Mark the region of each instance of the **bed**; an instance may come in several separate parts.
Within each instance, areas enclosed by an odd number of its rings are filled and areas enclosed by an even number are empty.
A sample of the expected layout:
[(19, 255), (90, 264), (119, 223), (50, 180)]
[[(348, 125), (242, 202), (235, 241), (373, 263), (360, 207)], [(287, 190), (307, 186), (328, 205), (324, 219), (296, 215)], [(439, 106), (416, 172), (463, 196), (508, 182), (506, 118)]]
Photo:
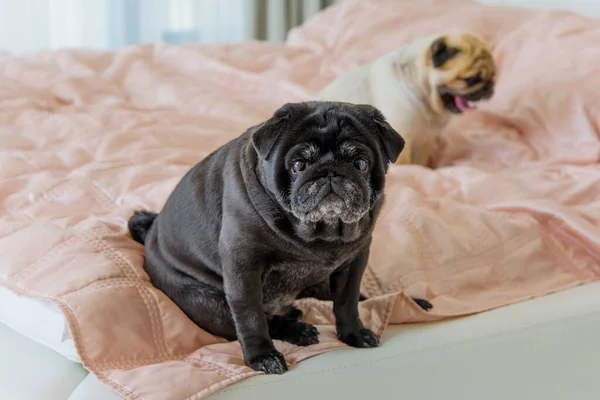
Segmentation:
[[(343, 397), (357, 399), (373, 396), (380, 398), (396, 398), (399, 392), (404, 396), (417, 399), (444, 397), (460, 399), (480, 399), (483, 392), (486, 399), (499, 400), (510, 398), (560, 400), (574, 396), (581, 400), (596, 399), (600, 389), (596, 374), (599, 364), (597, 354), (589, 350), (595, 347), (600, 326), (600, 284), (595, 283), (469, 317), (448, 321), (424, 324), (390, 326), (384, 335), (383, 346), (367, 354), (361, 354), (354, 350), (342, 350), (306, 360), (289, 373), (278, 377), (254, 377), (227, 388), (210, 397), (215, 399), (274, 398), (284, 397), (291, 399)], [(109, 400), (122, 398), (80, 366), (57, 352), (35, 342), (5, 325), (0, 325), (0, 346), (3, 356), (0, 371), (0, 393), (3, 399)]]
[[(582, 247), (571, 247), (554, 257), (571, 256), (577, 273), (553, 274), (552, 285), (544, 285), (544, 273), (536, 275), (538, 282), (522, 280), (525, 291), (498, 292), (495, 298), (474, 298), (483, 302), (470, 308), (460, 308), (461, 302), (437, 301), (448, 314), (429, 318), (402, 306), (391, 320), (420, 323), (391, 325), (384, 331), (382, 347), (371, 351), (341, 349), (314, 357), (310, 354), (302, 355), (289, 373), (282, 376), (245, 376), (213, 390), (177, 397), (122, 390), (130, 398), (204, 398), (226, 399), (262, 397), (272, 398), (341, 397), (349, 398), (406, 396), (419, 399), (440, 397), (461, 398), (598, 399), (600, 387), (595, 375), (600, 363), (593, 351), (600, 327), (600, 298), (597, 251), (594, 242)], [(107, 375), (100, 381), (81, 366), (82, 342), (73, 340), (76, 334), (62, 304), (19, 295), (19, 287), (0, 286), (0, 399), (102, 399), (121, 398), (107, 384)], [(597, 137), (591, 139), (574, 160), (573, 151), (559, 138), (544, 136), (544, 142), (555, 140), (563, 147), (538, 147), (538, 153), (553, 159), (553, 164), (539, 175), (531, 163), (531, 179), (541, 176), (549, 180), (560, 180), (564, 174), (575, 174), (582, 184), (571, 186), (565, 196), (593, 198), (587, 203), (570, 204), (581, 213), (573, 224), (583, 239), (593, 237), (597, 194), (590, 189), (597, 178), (592, 173), (598, 160)], [(328, 67), (319, 80), (301, 76), (288, 76), (284, 66), (270, 75), (271, 79), (285, 81), (279, 96), (273, 96), (271, 107), (283, 98), (302, 99), (309, 96), (327, 79), (349, 67), (341, 62)], [(582, 29), (594, 23), (566, 12), (535, 12), (524, 14), (510, 9), (521, 21), (511, 21), (523, 29), (522, 21), (558, 21), (568, 27), (552, 34), (560, 38), (573, 37), (579, 42), (596, 40), (596, 33)], [(501, 141), (493, 141), (478, 147), (463, 136), (459, 147), (449, 149), (447, 166), (463, 158), (466, 147), (474, 149), (459, 167), (468, 172), (485, 171), (486, 146), (505, 146), (527, 159), (530, 154)], [(302, 50), (277, 60), (293, 63), (311, 53), (309, 38), (322, 32), (317, 20), (291, 34), (290, 40)], [(572, 104), (556, 104), (570, 109), (572, 115), (585, 114), (576, 126), (556, 126), (556, 130), (575, 127), (579, 133), (596, 132), (594, 113), (584, 94)], [(172, 92), (178, 87), (175, 81), (166, 81), (160, 87), (163, 103), (153, 105), (140, 93), (132, 93), (138, 112), (153, 110), (159, 113), (177, 102)], [(492, 115), (497, 108), (517, 116), (513, 122), (524, 132), (531, 128), (520, 118), (537, 114), (530, 104), (509, 104), (500, 93), (498, 101), (485, 110)], [(226, 59), (230, 68), (236, 67), (235, 48), (224, 48), (196, 59), (208, 63)], [(164, 186), (173, 185), (171, 177), (179, 174), (200, 154), (183, 153), (172, 165)], [(91, 98), (72, 97), (72, 89), (59, 84), (49, 102), (64, 101), (86, 104)], [(586, 15), (598, 15), (597, 7), (583, 1), (549, 4), (555, 8), (568, 8)], [(496, 212), (509, 214), (517, 205), (521, 213), (532, 205), (526, 196), (512, 203), (500, 204)], [(506, 65), (519, 65), (516, 56), (500, 44), (493, 49)], [(47, 58), (59, 68), (74, 60), (67, 51), (59, 56), (41, 54), (37, 61)], [(375, 55), (377, 50), (348, 56), (343, 62), (360, 63)], [(95, 88), (93, 82), (81, 78), (77, 83), (92, 97), (105, 88)], [(475, 7), (463, 1), (441, 1), (426, 2), (440, 7)], [(31, 100), (6, 95), (4, 106), (17, 108)], [(559, 79), (555, 69), (552, 75), (561, 89), (570, 87), (574, 72)], [(342, 21), (353, 10), (351, 5), (328, 12)], [(119, 104), (120, 86), (102, 100), (108, 105)], [(232, 121), (223, 131), (252, 122), (242, 112), (239, 120)], [(429, 31), (431, 27), (423, 23), (400, 40)], [(182, 115), (188, 115), (192, 107), (211, 108), (204, 103), (178, 107)], [(226, 69), (217, 85), (224, 85), (236, 76)], [(179, 129), (192, 133), (195, 121), (191, 116)], [(414, 295), (427, 294), (427, 290), (416, 284), (407, 289)], [(240, 81), (255, 90), (264, 89), (263, 82)], [(86, 74), (81, 60), (94, 60), (95, 55), (85, 55), (78, 59), (82, 77)], [(553, 211), (555, 232), (560, 232), (560, 212)], [(100, 206), (108, 195), (99, 189), (95, 198)], [(556, 68), (573, 68), (561, 58), (556, 60)], [(216, 129), (210, 145), (219, 144), (221, 131)], [(233, 102), (243, 111), (250, 106), (237, 98)], [(541, 28), (530, 28), (528, 35), (545, 35)], [(465, 182), (461, 190), (469, 193), (475, 183)], [(471, 28), (485, 30), (477, 21), (469, 21)], [(393, 45), (388, 37), (380, 36), (384, 47)], [(175, 50), (167, 46), (160, 55), (166, 57)], [(531, 8), (543, 8), (545, 3), (531, 1)], [(497, 165), (516, 162), (510, 155)], [(537, 88), (545, 88), (544, 76), (540, 76)], [(475, 127), (484, 122), (475, 118), (468, 123)], [(591, 47), (583, 57), (597, 57)], [(99, 142), (109, 152), (114, 143)], [(438, 177), (428, 181), (443, 186), (443, 180)], [(499, 11), (477, 8), (482, 15)], [(276, 45), (269, 45), (255, 49), (271, 51)], [(60, 188), (51, 194), (58, 197), (67, 189)], [(462, 131), (467, 125), (458, 124), (451, 129)], [(147, 83), (164, 76), (146, 76)], [(378, 314), (368, 309), (366, 316), (371, 319)], [(544, 133), (534, 129), (531, 140)], [(535, 223), (524, 217), (517, 224)], [(86, 156), (82, 153), (73, 152), (72, 159)], [(337, 32), (341, 41), (353, 39)], [(9, 74), (14, 66), (8, 63), (4, 72)], [(138, 125), (150, 124), (148, 119), (134, 122)], [(14, 200), (8, 197), (4, 206), (9, 208)], [(402, 296), (384, 301), (403, 302)], [(407, 6), (406, 11), (421, 13), (418, 9)], [(101, 115), (109, 126), (111, 116)], [(117, 225), (122, 222), (116, 217), (111, 223)], [(118, 76), (120, 66), (116, 64), (114, 73)], [(39, 211), (33, 207), (26, 211), (34, 213)], [(35, 162), (51, 161), (38, 158)], [(130, 248), (132, 254), (139, 250)]]

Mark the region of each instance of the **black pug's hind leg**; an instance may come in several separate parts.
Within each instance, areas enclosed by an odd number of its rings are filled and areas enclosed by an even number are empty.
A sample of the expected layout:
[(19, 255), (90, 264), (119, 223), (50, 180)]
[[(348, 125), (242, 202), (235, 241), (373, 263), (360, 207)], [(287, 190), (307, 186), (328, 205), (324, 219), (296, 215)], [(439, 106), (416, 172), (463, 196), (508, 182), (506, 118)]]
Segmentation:
[(299, 346), (306, 346), (319, 343), (319, 332), (313, 325), (303, 322), (296, 321), (301, 315), (301, 311), (293, 307), (286, 315), (282, 316), (275, 315), (267, 317), (269, 328), (269, 333), (272, 339), (281, 340)]
[(308, 287), (302, 290), (295, 299), (314, 298), (318, 300), (327, 301), (333, 300), (332, 299), (329, 284), (329, 279), (323, 281)]
[(203, 329), (216, 336), (222, 337), (228, 340), (236, 340), (236, 332), (232, 316), (224, 294), (214, 291), (214, 289), (208, 289), (203, 285), (191, 279), (187, 282), (183, 283), (175, 289), (173, 289), (170, 296), (184, 313), (197, 325)]
[(283, 318), (284, 318), (291, 322), (297, 322), (303, 316), (303, 312), (299, 309), (293, 306), (291, 306), (283, 316)]
[[(329, 280), (324, 281), (304, 289), (300, 293), (297, 297), (297, 299), (310, 298), (314, 298), (318, 300), (327, 301), (333, 300), (331, 294), (329, 283)], [(367, 297), (361, 293), (358, 301), (368, 300), (368, 297)]]

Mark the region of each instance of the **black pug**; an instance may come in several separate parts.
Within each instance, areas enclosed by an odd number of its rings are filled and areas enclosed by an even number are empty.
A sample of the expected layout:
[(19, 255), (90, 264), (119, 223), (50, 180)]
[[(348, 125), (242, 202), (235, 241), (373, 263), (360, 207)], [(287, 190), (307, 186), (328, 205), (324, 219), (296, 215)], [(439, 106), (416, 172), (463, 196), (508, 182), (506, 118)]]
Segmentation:
[(372, 106), (325, 102), (308, 102), (284, 105), (269, 119), (221, 147), (196, 165), (179, 182), (160, 213), (136, 211), (128, 223), (133, 239), (145, 245), (145, 268), (153, 284), (173, 300), (198, 326), (215, 335), (231, 340), (239, 339), (247, 366), (271, 374), (281, 374), (287, 370), (285, 359), (274, 347), (272, 338), (303, 346), (318, 343), (318, 331), (314, 326), (300, 321), (301, 312), (292, 306), (295, 299), (326, 283), (333, 306), (339, 340), (351, 346), (365, 348), (378, 346), (378, 338), (371, 330), (364, 328), (358, 313), (360, 282), (367, 263), (373, 228), (383, 203), (385, 176), (389, 165), (397, 159), (404, 146), (404, 140), (385, 120), (382, 114)]

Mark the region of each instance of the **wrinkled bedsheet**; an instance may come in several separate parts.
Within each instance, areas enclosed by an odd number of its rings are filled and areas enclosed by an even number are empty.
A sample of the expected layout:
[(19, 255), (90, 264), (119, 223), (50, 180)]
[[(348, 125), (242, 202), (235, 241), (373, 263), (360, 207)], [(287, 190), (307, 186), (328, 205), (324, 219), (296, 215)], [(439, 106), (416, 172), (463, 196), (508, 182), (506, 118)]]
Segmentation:
[[(329, 9), (291, 33), (287, 44), (250, 43), (186, 46), (144, 45), (113, 52), (64, 51), (39, 53), (18, 57), (0, 54), (0, 283), (18, 294), (53, 301), (64, 313), (83, 365), (127, 399), (199, 399), (238, 380), (257, 374), (244, 365), (239, 343), (221, 340), (196, 327), (166, 296), (152, 287), (143, 269), (143, 249), (126, 232), (126, 221), (135, 208), (158, 210), (182, 175), (203, 156), (262, 120), (285, 102), (307, 100), (336, 76), (420, 36), (446, 32), (472, 31), (490, 40), (499, 68), (496, 97), (473, 113), (456, 118), (447, 129), (448, 141), (435, 171), (415, 166), (392, 166), (389, 176), (386, 205), (377, 227), (363, 291), (374, 298), (360, 305), (364, 324), (381, 334), (387, 324), (426, 321), (479, 312), (591, 281), (600, 278), (600, 101), (600, 23), (571, 14), (488, 7), (460, 0), (401, 2), (393, 0), (350, 0)], [(276, 342), (291, 364), (323, 352), (344, 347), (334, 336), (330, 303), (307, 300), (300, 302), (308, 320), (320, 326), (321, 344), (305, 348)], [(426, 314), (408, 299), (411, 295), (431, 300), (435, 308)]]

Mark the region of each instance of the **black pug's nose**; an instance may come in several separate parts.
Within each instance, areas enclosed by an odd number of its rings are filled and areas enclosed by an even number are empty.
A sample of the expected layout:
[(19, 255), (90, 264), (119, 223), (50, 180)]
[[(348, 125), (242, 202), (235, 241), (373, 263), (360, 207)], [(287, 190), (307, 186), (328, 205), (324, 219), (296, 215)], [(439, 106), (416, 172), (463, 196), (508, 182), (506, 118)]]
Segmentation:
[(348, 189), (349, 191), (349, 183), (345, 180), (343, 176), (336, 173), (332, 173), (332, 175), (329, 175), (328, 185), (331, 192), (337, 196), (342, 199), (346, 199), (349, 194)]

